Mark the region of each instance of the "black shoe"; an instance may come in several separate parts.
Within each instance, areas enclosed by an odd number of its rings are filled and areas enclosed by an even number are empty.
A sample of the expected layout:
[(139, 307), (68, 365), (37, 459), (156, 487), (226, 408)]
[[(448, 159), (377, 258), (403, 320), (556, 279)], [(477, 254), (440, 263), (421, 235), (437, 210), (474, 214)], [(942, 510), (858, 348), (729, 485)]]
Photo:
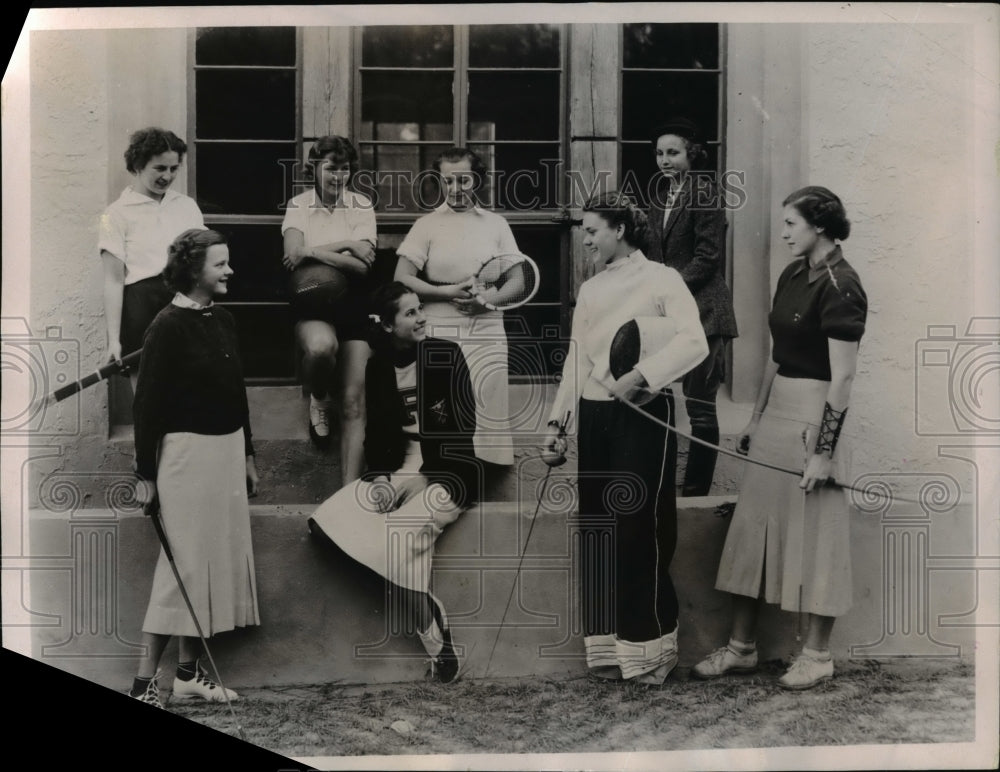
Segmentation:
[(454, 646), (450, 630), (442, 631), (444, 643), (442, 648), (437, 657), (431, 660), (433, 676), (439, 681), (447, 684), (456, 681), (459, 675), (460, 661)]
[(454, 644), (443, 605), (432, 593), (428, 593), (431, 603), (433, 617), (442, 635), (443, 645), (441, 650), (436, 657), (431, 658), (431, 667), (433, 676), (442, 683), (451, 683), (457, 680), (461, 663), (458, 654), (455, 649)]

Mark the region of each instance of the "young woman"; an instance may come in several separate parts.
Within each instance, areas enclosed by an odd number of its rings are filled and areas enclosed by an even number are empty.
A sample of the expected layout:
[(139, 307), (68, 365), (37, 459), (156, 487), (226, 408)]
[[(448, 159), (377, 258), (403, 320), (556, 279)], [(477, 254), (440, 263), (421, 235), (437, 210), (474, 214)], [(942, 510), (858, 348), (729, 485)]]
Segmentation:
[[(542, 455), (547, 464), (558, 463), (566, 450), (559, 424), (569, 412), (572, 426), (578, 426), (580, 524), (582, 550), (580, 582), (587, 666), (595, 676), (661, 684), (676, 664), (678, 600), (668, 571), (678, 536), (674, 481), (676, 445), (669, 446), (666, 429), (625, 404), (667, 386), (702, 361), (708, 350), (695, 302), (677, 271), (647, 259), (640, 248), (645, 244), (646, 215), (630, 201), (613, 192), (590, 201), (584, 209), (584, 242), (600, 272), (581, 285), (571, 326), (575, 357), (567, 357)], [(676, 331), (672, 339), (616, 380), (610, 372), (611, 345), (619, 329), (630, 320), (645, 317), (669, 317)], [(662, 422), (670, 420), (666, 398), (660, 393), (641, 410)]]
[(845, 443), (838, 443), (856, 369), (859, 342), (865, 330), (867, 299), (857, 273), (844, 259), (838, 242), (847, 238), (851, 227), (840, 199), (824, 187), (805, 187), (784, 199), (782, 236), (795, 258), (779, 277), (769, 319), (773, 354), (766, 368), (753, 417), (740, 443), (749, 448), (749, 457), (785, 467), (803, 466), (802, 479), (748, 463), (723, 551), (716, 587), (732, 594), (733, 616), (729, 643), (715, 651), (693, 669), (694, 675), (706, 679), (757, 668), (755, 631), (759, 599), (808, 616), (808, 632), (802, 652), (778, 683), (786, 689), (807, 689), (834, 675), (829, 640), (835, 619), (847, 611), (852, 601), (848, 502), (843, 491), (823, 486), (828, 477), (845, 478), (834, 474), (834, 465), (846, 470)]
[[(159, 496), (164, 532), (205, 636), (259, 623), (247, 493), (256, 494), (258, 481), (236, 331), (232, 315), (212, 303), (213, 296), (227, 293), (227, 282), (233, 274), (224, 237), (213, 230), (186, 230), (171, 243), (164, 279), (175, 294), (171, 303), (158, 314), (145, 335), (134, 406), (138, 498), (142, 504)], [(197, 661), (200, 640), (165, 554), (161, 548), (143, 628), (143, 642), (147, 648), (130, 694), (160, 707), (156, 669), (170, 636), (179, 636), (179, 662), (172, 697), (222, 701), (226, 697)], [(227, 689), (230, 701), (238, 695)]]
[(512, 232), (505, 219), (478, 206), (474, 195), (484, 182), (486, 170), (480, 158), (469, 149), (455, 147), (444, 151), (433, 163), (446, 192), (446, 201), (435, 210), (417, 220), (397, 251), (399, 256), (395, 278), (413, 290), (424, 302), (432, 335), (455, 336), (471, 371), (477, 406), (476, 456), (492, 464), (511, 465), (513, 460), (508, 391), (508, 351), (502, 312), (488, 310), (471, 294), (472, 277), (485, 262), (495, 255), (520, 252)]
[[(351, 289), (331, 306), (293, 300), (292, 307), (297, 316), (296, 335), (303, 354), (303, 380), (310, 394), (310, 437), (322, 448), (330, 443), (330, 393), (335, 390), (340, 394), (341, 452), (342, 480), (345, 485), (359, 477), (363, 463), (364, 419), (364, 367), (371, 352), (367, 342), (367, 321), (363, 298), (368, 288), (363, 280), (372, 266), (377, 239), (375, 214), (371, 199), (348, 188), (358, 170), (358, 153), (348, 139), (337, 136), (326, 136), (317, 140), (310, 150), (308, 158), (314, 182), (313, 189), (292, 198), (288, 203), (282, 227), (284, 242), (283, 266), (291, 272), (313, 261), (331, 265), (343, 272), (351, 282)], [(340, 382), (334, 382), (339, 369)]]
[[(202, 214), (194, 200), (171, 189), (187, 149), (185, 142), (170, 131), (153, 127), (134, 132), (124, 156), (126, 167), (135, 180), (106, 210), (100, 219), (98, 248), (102, 258), (104, 274), (104, 305), (107, 336), (106, 360), (117, 360), (141, 347), (143, 335), (158, 312), (171, 301), (173, 294), (163, 283), (161, 275), (167, 261), (167, 250), (174, 238), (185, 230), (204, 227)], [(136, 378), (134, 369), (132, 376), (133, 392)]]
[(418, 296), (402, 283), (393, 282), (376, 291), (372, 303), (376, 328), (375, 354), (367, 365), (366, 384), (368, 415), (364, 447), (369, 469), (362, 479), (342, 489), (320, 506), (309, 522), (313, 532), (328, 538), (347, 554), (391, 582), (398, 608), (413, 609), (412, 619), (439, 680), (447, 683), (457, 679), (459, 664), (442, 604), (430, 591), (431, 565), (435, 540), (479, 495), (481, 470), (473, 449), (475, 422), (473, 391), (468, 369), (457, 343), (427, 337), (427, 320)]
[[(717, 446), (720, 439), (716, 405), (717, 392), (724, 378), (726, 343), (738, 335), (731, 294), (723, 275), (725, 214), (717, 187), (707, 177), (690, 175), (706, 158), (698, 126), (684, 118), (677, 118), (653, 130), (652, 137), (659, 177), (649, 212), (650, 239), (649, 259), (676, 268), (695, 298), (709, 346), (709, 355), (683, 378), (682, 386), (693, 437)], [(683, 496), (706, 496), (711, 489), (717, 457), (716, 450), (691, 442), (682, 487)]]

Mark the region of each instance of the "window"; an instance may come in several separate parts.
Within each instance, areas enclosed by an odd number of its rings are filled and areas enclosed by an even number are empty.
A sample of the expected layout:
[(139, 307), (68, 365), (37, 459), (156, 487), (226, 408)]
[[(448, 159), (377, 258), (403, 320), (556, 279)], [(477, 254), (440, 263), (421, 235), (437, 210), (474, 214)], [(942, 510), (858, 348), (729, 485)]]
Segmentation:
[(482, 203), (505, 214), (522, 250), (536, 260), (542, 275), (540, 290), (532, 303), (505, 315), (510, 347), (510, 371), (513, 378), (546, 377), (558, 372), (568, 330), (563, 315), (568, 244), (565, 227), (554, 222), (562, 198), (560, 165), (565, 157), (565, 77), (563, 29), (560, 25), (472, 25), (468, 26), (370, 27), (356, 30), (355, 135), (358, 139), (362, 168), (370, 174), (367, 192), (375, 198), (381, 244), (397, 246), (414, 220), (443, 201), (435, 175), (428, 173), (438, 152), (451, 145), (467, 146), (481, 156), (491, 173)]
[(707, 168), (721, 174), (724, 161), (720, 148), (724, 107), (721, 25), (700, 23), (668, 24), (623, 24), (622, 60), (621, 165), (623, 186), (633, 186), (648, 201), (649, 185), (656, 169), (649, 131), (674, 116), (684, 116), (698, 123), (707, 140)]
[(287, 276), (281, 266), (282, 240), (280, 229), (284, 204), (291, 192), (286, 177), (301, 148), (299, 109), (299, 35), (294, 27), (197, 28), (191, 43), (193, 109), (188, 133), (192, 192), (204, 214), (207, 225), (228, 235), (234, 276), (224, 305), (236, 316), (243, 345), (241, 354), (247, 379), (254, 382), (290, 382), (295, 376), (296, 366), (291, 317), (285, 297)]

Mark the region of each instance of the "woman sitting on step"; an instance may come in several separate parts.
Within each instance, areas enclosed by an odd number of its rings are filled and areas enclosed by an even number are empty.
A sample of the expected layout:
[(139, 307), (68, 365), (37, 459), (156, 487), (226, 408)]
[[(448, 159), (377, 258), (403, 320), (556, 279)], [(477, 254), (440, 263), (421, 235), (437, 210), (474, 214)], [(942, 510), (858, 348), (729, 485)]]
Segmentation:
[(400, 282), (393, 282), (377, 290), (372, 300), (375, 353), (366, 368), (366, 399), (367, 423), (364, 447), (368, 470), (361, 479), (345, 487), (321, 505), (308, 522), (313, 534), (330, 540), (348, 555), (390, 581), (393, 599), (401, 608), (413, 611), (408, 615), (432, 661), (432, 669), (439, 680), (446, 683), (456, 680), (460, 665), (442, 603), (430, 592), (433, 545), (445, 527), (456, 520), (480, 494), (481, 464), (474, 455), (473, 438), (476, 426), (475, 403), (468, 367), (456, 342), (427, 337), (427, 322), (419, 296)]

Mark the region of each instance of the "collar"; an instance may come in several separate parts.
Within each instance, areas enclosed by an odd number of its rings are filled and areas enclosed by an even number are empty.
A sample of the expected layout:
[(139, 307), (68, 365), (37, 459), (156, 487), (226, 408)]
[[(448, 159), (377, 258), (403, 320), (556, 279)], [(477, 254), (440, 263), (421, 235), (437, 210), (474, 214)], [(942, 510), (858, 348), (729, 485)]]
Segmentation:
[(804, 270), (808, 269), (807, 280), (809, 284), (813, 283), (835, 265), (844, 260), (840, 245), (836, 245), (816, 267), (810, 267), (808, 261), (808, 257), (803, 257), (799, 265), (792, 273), (793, 278)]
[(625, 257), (616, 261), (605, 264), (604, 270), (619, 270), (626, 266), (635, 264), (646, 261), (647, 259), (641, 249), (636, 249)]
[[(434, 212), (443, 213), (465, 214), (468, 210), (461, 212), (457, 212), (448, 206), (447, 201), (435, 208)], [(474, 204), (471, 211), (481, 215), (487, 212), (477, 204)]]
[(172, 304), (181, 308), (196, 310), (205, 310), (215, 305), (211, 302), (207, 305), (203, 305), (193, 300), (187, 296), (179, 292), (177, 292), (172, 300)]
[[(331, 211), (322, 201), (314, 187), (310, 191), (310, 198), (308, 206), (310, 210), (320, 210)], [(349, 208), (353, 202), (353, 192), (343, 187), (340, 192), (340, 198), (333, 208)]]
[(130, 185), (124, 189), (121, 197), (125, 205), (154, 205), (159, 206), (182, 196), (181, 194), (169, 187), (165, 192), (162, 200), (158, 202), (147, 196), (138, 192)]

